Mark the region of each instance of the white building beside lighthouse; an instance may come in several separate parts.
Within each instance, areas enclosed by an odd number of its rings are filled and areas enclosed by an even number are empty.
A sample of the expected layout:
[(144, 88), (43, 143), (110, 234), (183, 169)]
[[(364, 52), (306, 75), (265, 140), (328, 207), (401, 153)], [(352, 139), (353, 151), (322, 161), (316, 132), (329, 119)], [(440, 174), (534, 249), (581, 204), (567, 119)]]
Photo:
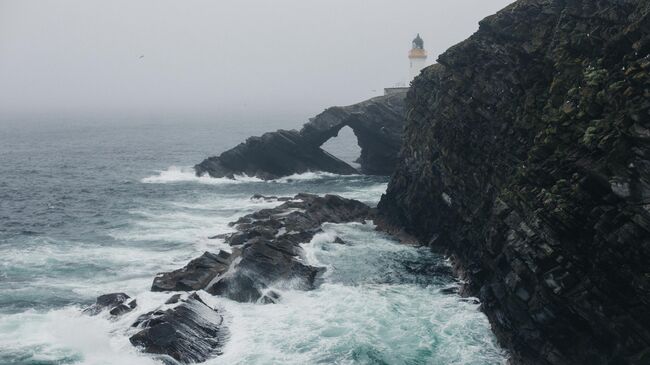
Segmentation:
[(418, 76), (421, 70), (426, 67), (427, 53), (424, 47), (424, 43), (422, 39), (418, 33), (416, 37), (412, 42), (412, 48), (409, 52), (410, 69), (409, 76), (409, 82), (413, 80), (417, 76)]

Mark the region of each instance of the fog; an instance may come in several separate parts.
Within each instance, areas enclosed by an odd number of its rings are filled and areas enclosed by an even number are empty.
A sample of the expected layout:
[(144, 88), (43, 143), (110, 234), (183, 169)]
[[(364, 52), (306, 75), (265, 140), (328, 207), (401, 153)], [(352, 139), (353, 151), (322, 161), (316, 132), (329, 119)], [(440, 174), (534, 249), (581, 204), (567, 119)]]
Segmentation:
[(383, 88), (407, 81), (408, 69), (407, 52), (416, 33), (422, 34), (431, 64), (447, 48), (471, 35), (478, 27), (478, 21), (507, 5), (511, 0), (367, 0), (273, 0), (212, 0), (208, 1), (130, 0), (0, 0), (0, 119), (31, 116), (47, 119), (64, 118), (69, 115), (141, 115), (158, 116), (173, 115), (194, 118), (209, 116), (292, 115), (313, 115), (330, 105), (348, 105), (382, 93)]

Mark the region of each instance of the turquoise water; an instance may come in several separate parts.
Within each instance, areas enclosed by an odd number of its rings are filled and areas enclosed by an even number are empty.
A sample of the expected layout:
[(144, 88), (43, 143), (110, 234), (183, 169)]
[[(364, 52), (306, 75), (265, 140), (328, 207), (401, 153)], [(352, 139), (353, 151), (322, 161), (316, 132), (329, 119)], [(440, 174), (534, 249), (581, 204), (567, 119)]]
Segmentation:
[[(227, 223), (256, 210), (278, 204), (249, 200), (252, 194), (291, 195), (301, 192), (332, 193), (376, 204), (385, 189), (388, 178), (310, 173), (268, 182), (247, 178), (231, 180), (194, 177), (190, 166), (243, 140), (246, 136), (288, 125), (246, 123), (150, 125), (91, 125), (58, 123), (46, 125), (13, 125), (0, 131), (0, 364), (153, 364), (157, 362), (128, 344), (129, 324), (140, 314), (161, 304), (169, 295), (148, 292), (155, 273), (177, 268), (206, 250), (228, 249), (221, 241), (206, 237), (232, 230)], [(323, 232), (304, 245), (307, 263), (328, 267), (322, 287), (310, 292), (282, 289), (282, 301), (275, 305), (242, 304), (213, 296), (212, 303), (225, 309), (232, 336), (222, 356), (210, 360), (208, 364), (502, 364), (506, 354), (497, 346), (486, 319), (475, 302), (452, 294), (442, 294), (441, 289), (457, 285), (445, 259), (422, 248), (398, 244), (373, 229), (372, 222), (365, 224), (326, 225)], [(117, 320), (84, 316), (78, 310), (92, 302), (97, 295), (121, 290), (138, 299), (139, 309)], [(340, 156), (352, 161), (356, 152), (349, 136), (332, 143)], [(343, 238), (347, 245), (333, 244), (335, 236)]]

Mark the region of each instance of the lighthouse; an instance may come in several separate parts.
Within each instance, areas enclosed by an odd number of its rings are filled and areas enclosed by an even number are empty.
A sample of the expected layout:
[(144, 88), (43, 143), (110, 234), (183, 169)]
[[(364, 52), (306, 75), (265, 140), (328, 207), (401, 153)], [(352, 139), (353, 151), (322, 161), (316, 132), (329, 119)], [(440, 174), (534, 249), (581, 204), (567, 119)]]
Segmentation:
[(408, 55), (410, 63), (409, 72), (409, 79), (407, 80), (406, 87), (403, 81), (398, 83), (394, 87), (384, 88), (384, 95), (399, 94), (407, 92), (409, 88), (407, 85), (417, 76), (423, 68), (427, 66), (426, 62), (427, 58), (427, 53), (424, 47), (424, 42), (418, 33), (416, 37), (412, 42), (412, 49), (410, 50)]
[(409, 81), (413, 80), (417, 76), (418, 76), (421, 70), (426, 66), (427, 54), (426, 50), (424, 48), (424, 43), (422, 39), (418, 33), (416, 37), (412, 42), (412, 48), (409, 52), (410, 68), (410, 76)]

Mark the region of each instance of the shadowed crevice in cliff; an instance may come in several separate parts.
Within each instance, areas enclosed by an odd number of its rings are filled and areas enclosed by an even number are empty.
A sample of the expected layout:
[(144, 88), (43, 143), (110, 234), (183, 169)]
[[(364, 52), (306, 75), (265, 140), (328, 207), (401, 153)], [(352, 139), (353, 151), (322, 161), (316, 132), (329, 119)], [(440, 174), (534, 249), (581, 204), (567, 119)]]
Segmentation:
[(438, 65), (427, 68), (413, 83), (407, 99), (408, 114), (399, 164), (379, 205), (385, 226), (407, 231), (426, 243), (451, 252), (468, 280), (468, 290), (478, 295), (500, 341), (512, 351), (514, 364), (557, 365), (582, 364), (650, 364), (650, 130), (650, 0), (523, 0), (482, 21), (478, 32), (440, 56)]
[[(213, 177), (231, 177), (244, 174), (265, 179), (271, 179), (311, 171), (321, 171), (345, 175), (359, 173), (375, 175), (389, 175), (394, 171), (399, 151), (404, 120), (404, 92), (375, 98), (351, 106), (329, 108), (306, 123), (300, 131), (281, 130), (264, 134), (260, 137), (253, 137), (216, 157), (210, 157), (194, 167), (198, 176), (207, 174)], [(331, 138), (335, 137), (342, 128), (349, 126), (356, 136), (361, 150), (359, 161), (360, 171), (323, 150), (321, 146)]]

